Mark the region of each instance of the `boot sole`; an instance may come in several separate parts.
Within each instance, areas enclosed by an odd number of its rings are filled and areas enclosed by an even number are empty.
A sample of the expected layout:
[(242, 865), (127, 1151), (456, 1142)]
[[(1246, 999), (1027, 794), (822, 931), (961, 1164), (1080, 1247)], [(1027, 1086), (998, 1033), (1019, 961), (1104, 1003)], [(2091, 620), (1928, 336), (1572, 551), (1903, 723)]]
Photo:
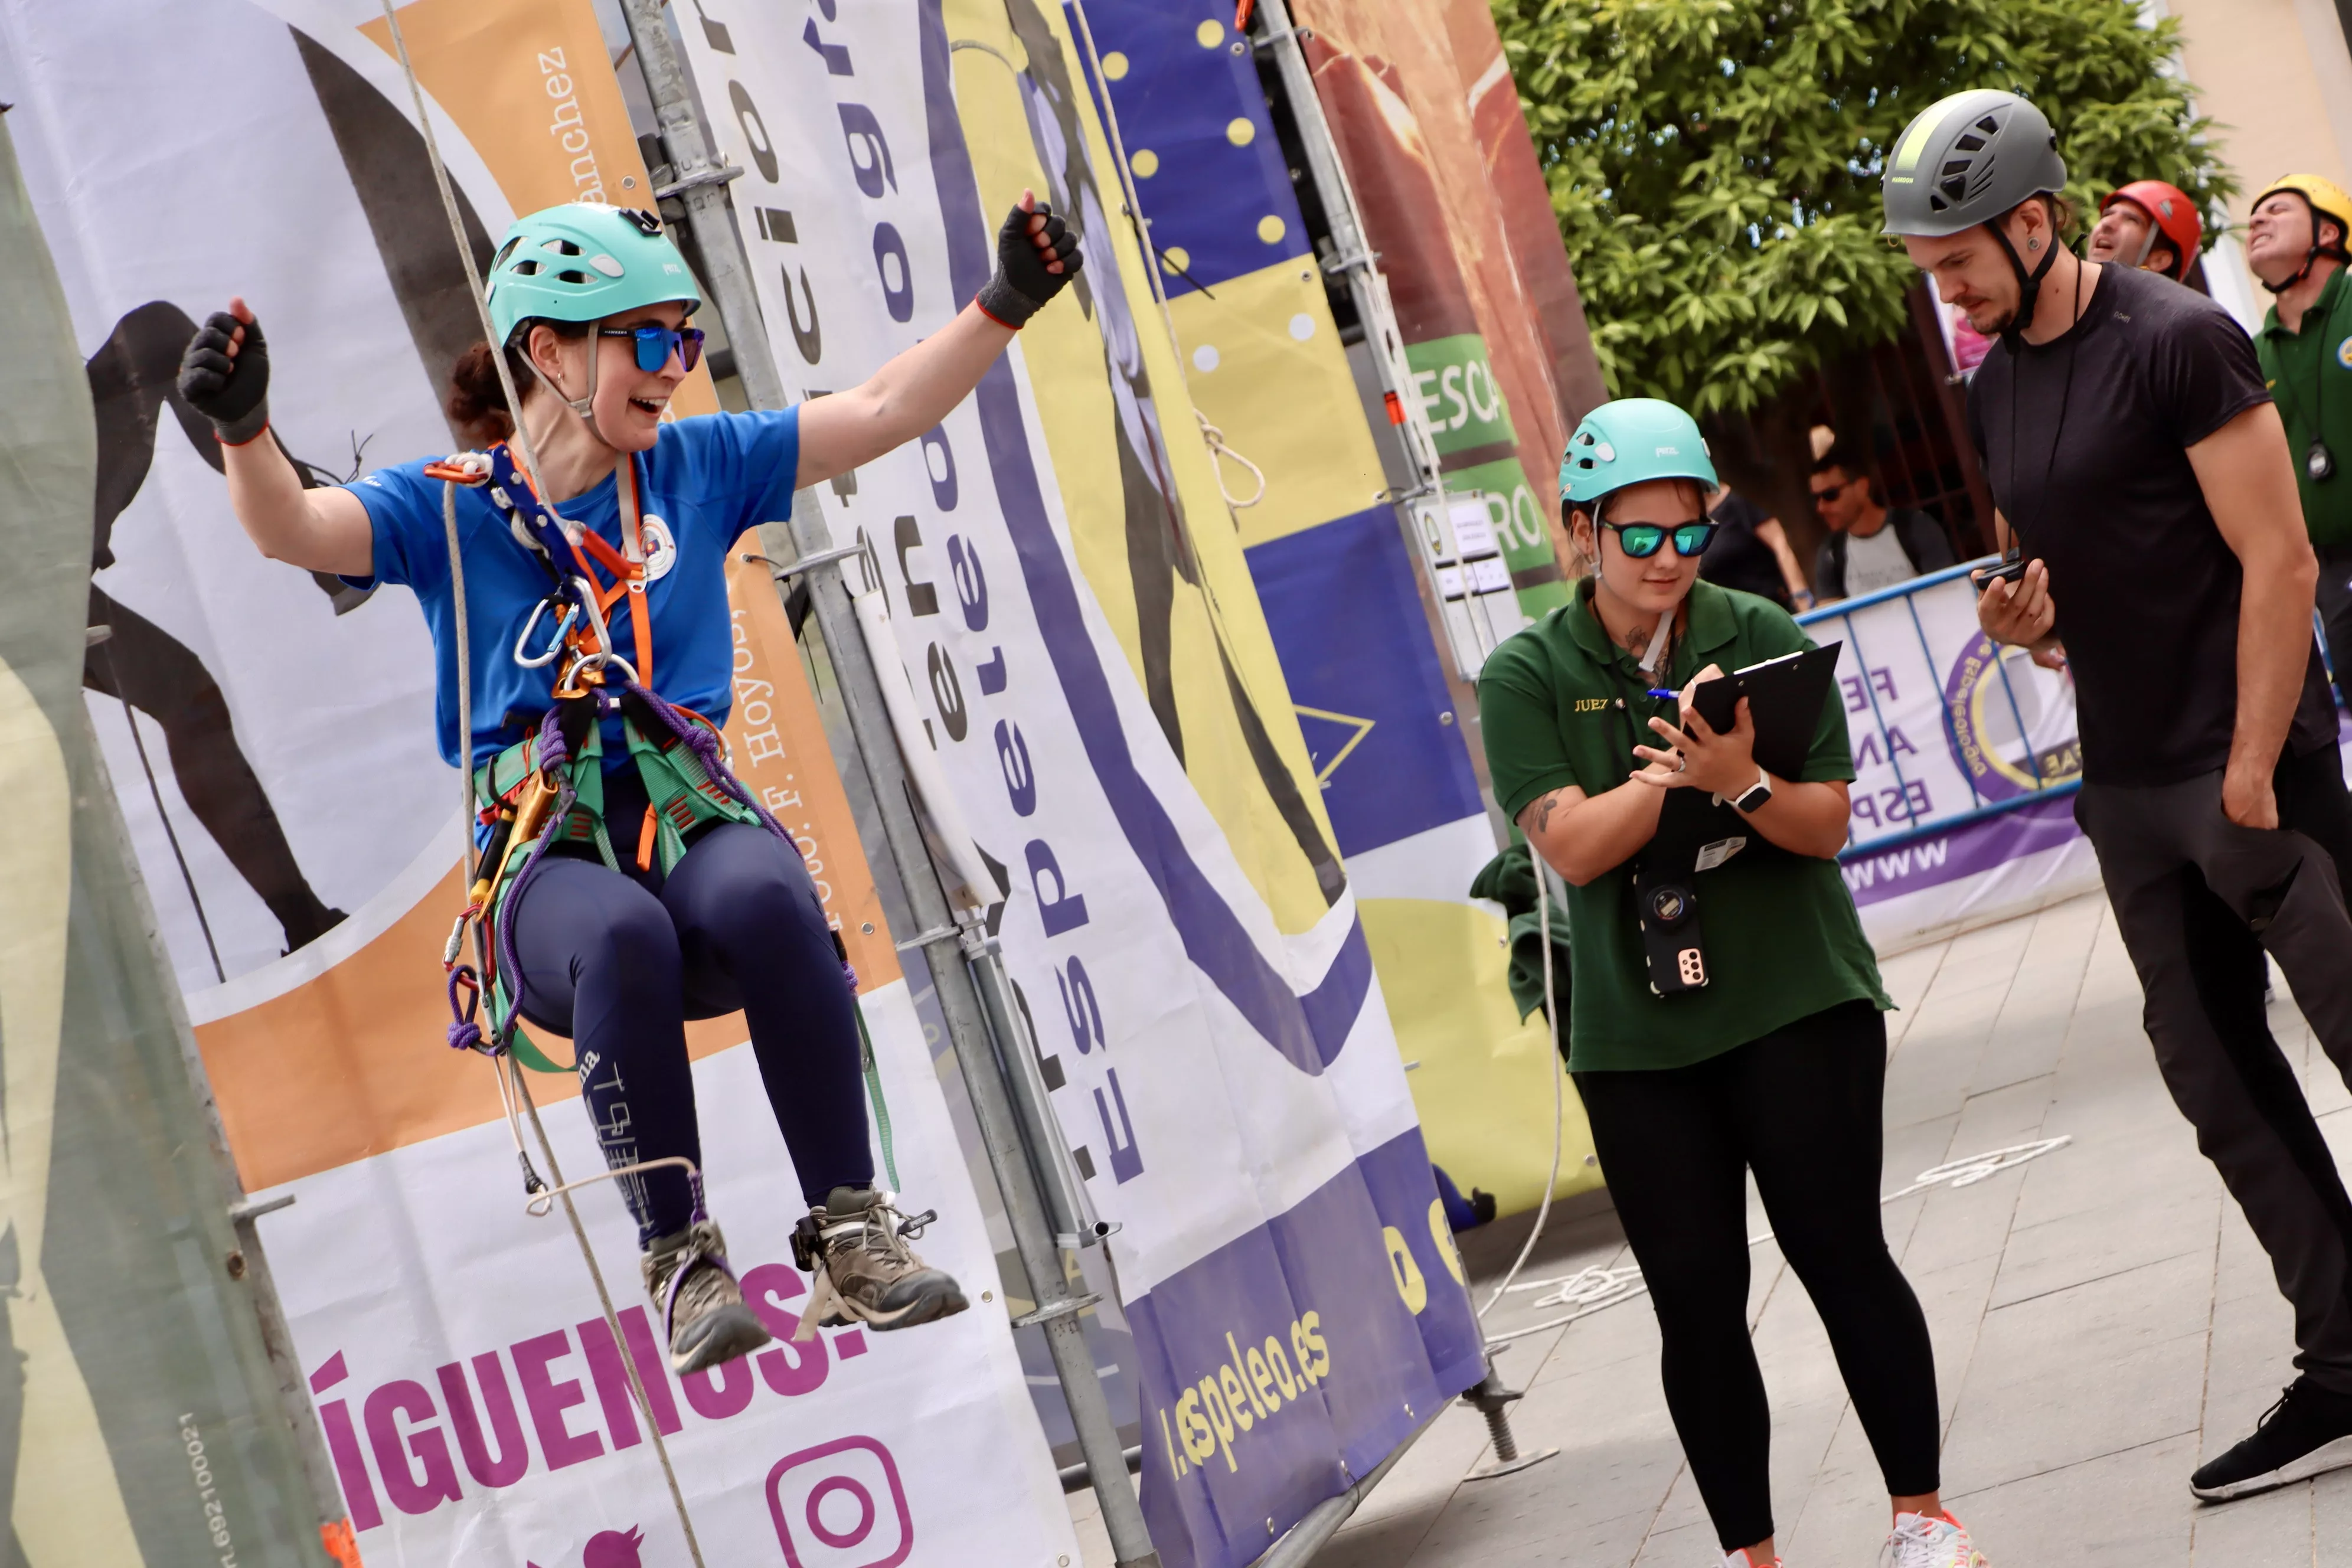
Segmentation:
[(2207, 1501), (2225, 1501), (2287, 1486), (2326, 1472), (2352, 1465), (2352, 1435), (2333, 1440), (2276, 1469), (2218, 1487), (2199, 1487), (2192, 1481), (2192, 1494)]
[(892, 1312), (876, 1313), (843, 1298), (840, 1311), (828, 1313), (822, 1321), (826, 1327), (864, 1326), (878, 1331), (887, 1331), (918, 1326), (964, 1311), (969, 1304), (960, 1289), (951, 1286), (948, 1289), (924, 1296)]
[(686, 1352), (673, 1351), (669, 1361), (674, 1371), (681, 1375), (709, 1369), (746, 1355), (771, 1342), (772, 1336), (748, 1307), (738, 1305), (720, 1308), (702, 1321), (712, 1325), (709, 1332)]

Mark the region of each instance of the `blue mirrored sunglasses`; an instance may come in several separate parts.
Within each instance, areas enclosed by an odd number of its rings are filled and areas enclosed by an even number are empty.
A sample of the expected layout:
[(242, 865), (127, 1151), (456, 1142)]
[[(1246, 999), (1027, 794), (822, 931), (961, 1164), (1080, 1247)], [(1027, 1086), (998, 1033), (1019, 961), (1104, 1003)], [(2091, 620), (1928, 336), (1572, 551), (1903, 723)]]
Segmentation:
[(1719, 526), (1711, 520), (1699, 520), (1669, 527), (1652, 523), (1599, 523), (1600, 527), (1617, 532), (1623, 553), (1632, 558), (1645, 559), (1656, 554), (1670, 534), (1677, 554), (1686, 558), (1698, 556), (1707, 548)]
[(675, 330), (654, 323), (632, 328), (600, 328), (597, 336), (633, 339), (635, 363), (640, 371), (650, 374), (662, 370), (673, 351), (678, 353), (683, 369), (691, 372), (699, 362), (706, 335), (701, 330), (689, 327)]

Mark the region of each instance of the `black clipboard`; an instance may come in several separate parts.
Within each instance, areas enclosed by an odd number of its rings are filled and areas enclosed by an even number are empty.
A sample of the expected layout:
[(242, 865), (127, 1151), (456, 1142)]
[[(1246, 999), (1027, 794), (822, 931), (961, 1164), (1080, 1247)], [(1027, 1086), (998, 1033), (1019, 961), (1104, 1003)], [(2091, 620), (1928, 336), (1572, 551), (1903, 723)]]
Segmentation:
[(1761, 662), (1698, 685), (1691, 691), (1692, 707), (1720, 734), (1735, 728), (1738, 700), (1748, 698), (1755, 733), (1753, 754), (1759, 766), (1782, 780), (1798, 779), (1809, 756), (1833, 680), (1840, 642)]

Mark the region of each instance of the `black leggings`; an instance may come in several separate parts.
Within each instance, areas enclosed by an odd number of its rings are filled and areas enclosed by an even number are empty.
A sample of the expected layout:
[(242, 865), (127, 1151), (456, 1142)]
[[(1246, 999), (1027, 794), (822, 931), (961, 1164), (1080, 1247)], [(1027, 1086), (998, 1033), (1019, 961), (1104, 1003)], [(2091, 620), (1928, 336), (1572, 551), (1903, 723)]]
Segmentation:
[[(724, 824), (704, 830), (667, 878), (635, 868), (635, 831), (613, 830), (623, 873), (570, 853), (552, 856), (537, 873), (512, 918), (523, 977), (521, 1011), (529, 1022), (572, 1037), (588, 1110), (610, 1165), (680, 1154), (702, 1165), (684, 1022), (743, 1010), (766, 1092), (807, 1202), (820, 1203), (834, 1185), (866, 1186), (872, 1181), (854, 1000), (811, 879), (796, 851), (757, 825)], [(691, 1191), (683, 1172), (670, 1168), (619, 1182), (644, 1242), (685, 1229), (691, 1216)], [(625, 826), (641, 821), (646, 795), (632, 772), (606, 773), (608, 818)]]
[(1727, 1552), (1774, 1534), (1769, 1484), (1769, 1405), (1745, 1320), (1750, 1269), (1744, 1174), (1752, 1169), (1779, 1246), (1814, 1302), (1891, 1496), (1937, 1491), (1939, 1421), (1932, 1349), (1923, 1311), (1886, 1247), (1879, 1211), (1885, 1029), (1874, 1005), (1860, 999), (1825, 1010), (1710, 1059), (1677, 1069), (1576, 1072), (1602, 1172), (1661, 1325), (1664, 1392), (1695, 1479)]

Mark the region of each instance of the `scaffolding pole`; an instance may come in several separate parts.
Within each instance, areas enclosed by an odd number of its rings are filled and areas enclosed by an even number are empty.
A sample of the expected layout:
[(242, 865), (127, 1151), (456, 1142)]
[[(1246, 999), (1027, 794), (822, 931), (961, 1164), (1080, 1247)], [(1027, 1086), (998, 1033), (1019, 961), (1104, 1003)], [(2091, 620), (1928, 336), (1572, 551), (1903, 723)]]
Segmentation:
[[(887, 849), (906, 894), (923, 953), (1035, 1306), (1015, 1324), (1036, 1322), (1043, 1329), (1119, 1568), (1159, 1568), (1097, 1371), (1084, 1341), (1079, 1314), (1097, 1299), (1070, 1289), (1028, 1148), (970, 965), (987, 959), (985, 937), (975, 926), (959, 924), (940, 882), (907, 791), (907, 771), (890, 726), (879, 678), (838, 569), (806, 574), (814, 620), (841, 688), (845, 708), (881, 818)], [(657, 118), (661, 144), (672, 174), (656, 195), (679, 199), (705, 261), (705, 287), (727, 330), (746, 397), (755, 409), (786, 407), (741, 242), (723, 187), (734, 174), (716, 158), (663, 17), (662, 0), (623, 0), (624, 14)], [(834, 545), (814, 505), (795, 505), (789, 531), (800, 557), (829, 552)]]

